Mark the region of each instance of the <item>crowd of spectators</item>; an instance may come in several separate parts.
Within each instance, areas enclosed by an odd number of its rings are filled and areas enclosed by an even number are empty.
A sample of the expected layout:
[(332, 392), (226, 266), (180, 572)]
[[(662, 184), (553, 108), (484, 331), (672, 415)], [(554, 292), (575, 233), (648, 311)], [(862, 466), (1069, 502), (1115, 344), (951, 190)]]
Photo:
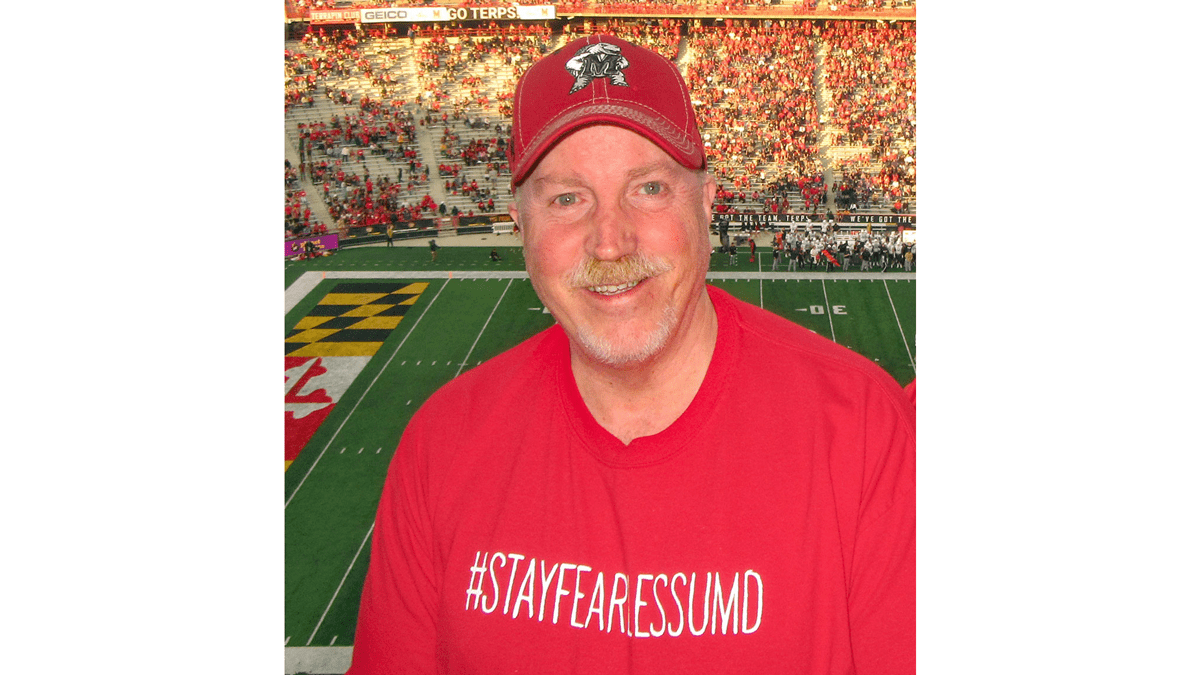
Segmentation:
[(307, 195), (301, 184), (298, 169), (292, 165), (290, 161), (285, 159), (285, 237), (292, 236), (307, 236), (315, 234), (324, 234), (328, 231), (326, 225), (314, 219)]
[[(712, 27), (693, 27), (688, 43), (689, 61), (686, 78), (696, 103), (698, 121), (715, 178), (731, 187), (718, 202), (718, 212), (745, 210), (745, 193), (750, 190), (756, 211), (785, 209), (812, 210), (820, 206), (825, 192), (823, 172), (819, 158), (819, 118), (816, 75), (819, 27), (809, 20), (762, 21), (734, 20)], [(801, 193), (794, 204), (787, 200), (789, 190)], [(737, 202), (727, 198), (735, 194)]]
[(610, 34), (650, 49), (673, 61), (679, 58), (684, 23), (680, 20), (668, 18), (656, 19), (618, 19), (586, 20), (579, 25), (568, 24), (564, 29), (564, 41), (568, 42), (578, 37), (595, 34)]
[(909, 22), (884, 23), (832, 22), (825, 35), (829, 48), (824, 67), (825, 85), (832, 102), (831, 126), (837, 130), (832, 145), (860, 147), (864, 155), (844, 160), (838, 167), (843, 177), (836, 189), (847, 205), (879, 204), (884, 201), (893, 212), (907, 212), (915, 199), (916, 167), (915, 122), (915, 25)]
[(868, 11), (882, 11), (900, 9), (915, 9), (915, 0), (827, 0), (830, 11), (853, 11), (857, 12)]
[(374, 89), (376, 97), (387, 100), (397, 105), (403, 105), (405, 96), (396, 96), (412, 86), (394, 73), (394, 68), (400, 61), (400, 56), (386, 49), (372, 50), (371, 54), (366, 53), (364, 46), (395, 38), (397, 31), (386, 24), (363, 30), (336, 30), (317, 27), (304, 34), (297, 49), (285, 49), (285, 111), (294, 106), (312, 107), (317, 97), (323, 96), (336, 103), (348, 105), (354, 102), (354, 97), (344, 86), (351, 81), (367, 84)]
[(512, 125), (495, 124), (493, 136), (486, 133), (493, 128), (482, 118), (466, 118), (464, 122), (467, 129), (474, 131), (483, 130), (483, 135), (474, 135), (464, 138), (458, 133), (454, 133), (449, 125), (443, 129), (440, 147), (442, 157), (460, 159), (468, 166), (483, 164), (493, 165), (506, 162), (506, 144)]
[[(318, 84), (346, 78), (355, 73), (355, 68), (363, 61), (356, 49), (358, 40), (354, 33), (349, 31), (339, 31), (336, 37), (320, 31), (307, 33), (301, 41), (301, 48), (294, 50), (285, 49), (285, 110), (294, 105), (313, 106), (315, 96), (319, 96)], [(331, 98), (336, 94), (325, 84), (326, 95)]]
[(362, 98), (358, 112), (354, 114), (332, 115), (329, 124), (322, 122), (306, 124), (301, 121), (297, 126), (300, 152), (309, 156), (314, 152), (345, 161), (363, 158), (364, 154), (385, 156), (392, 161), (409, 160), (415, 158), (416, 131), (411, 111), (382, 105), (367, 98)]
[(380, 231), (389, 225), (396, 226), (437, 215), (438, 205), (428, 193), (417, 195), (400, 180), (393, 181), (389, 176), (380, 177), (376, 183), (368, 173), (364, 177), (352, 172), (339, 182), (326, 181), (323, 185), (327, 207), (339, 232), (345, 234), (356, 228), (366, 228), (370, 231)]
[(487, 29), (492, 35), (485, 37), (471, 37), (471, 32), (454, 23), (444, 27), (436, 25), (422, 31), (423, 40), (417, 51), (418, 78), (423, 104), (429, 111), (438, 112), (448, 106), (461, 115), (480, 116), (490, 112), (498, 117), (511, 116), (510, 99), (517, 80), (533, 62), (551, 50), (551, 37), (547, 25), (519, 24), (502, 26), (492, 23)]
[[(412, 111), (380, 103), (365, 97), (360, 100), (357, 112), (331, 116), (330, 122), (298, 123), (298, 146), (302, 161), (299, 174), (320, 187), (325, 204), (339, 231), (344, 233), (355, 227), (376, 227), (416, 220), (429, 210), (429, 204), (419, 196), (428, 197), (429, 168), (420, 161), (416, 148), (416, 127)], [(388, 175), (372, 177), (367, 157), (379, 157), (386, 160), (395, 178)]]
[[(289, 230), (316, 227), (301, 182), (311, 181), (311, 191), (322, 195), (336, 225), (342, 229), (408, 222), (433, 215), (488, 213), (503, 205), (513, 87), (525, 68), (558, 45), (581, 34), (610, 33), (650, 48), (678, 62), (692, 92), (711, 170), (719, 184), (715, 208), (718, 213), (823, 213), (834, 209), (912, 211), (915, 200), (915, 25), (897, 22), (726, 19), (715, 23), (659, 17), (640, 19), (586, 19), (566, 24), (563, 36), (551, 35), (546, 24), (449, 24), (420, 26), (420, 40), (404, 39), (387, 27), (331, 30), (317, 26), (285, 51), (285, 112), (297, 111), (294, 139), (300, 150), (300, 164), (288, 167), (285, 212)], [(438, 205), (429, 194), (431, 164), (447, 200)], [(308, 112), (322, 98), (337, 113), (318, 119)], [(425, 158), (418, 149), (418, 136), (431, 139), (438, 156)], [(829, 104), (823, 110), (818, 94), (823, 92)]]
[(456, 25), (432, 28), (423, 33), (428, 37), (418, 49), (419, 74), (427, 115), (428, 133), (435, 135), (441, 177), (450, 179), (445, 184), (448, 200), (467, 215), (496, 212), (498, 176), (508, 173), (506, 146), (511, 130), (511, 98), (517, 79), (536, 59), (552, 50), (552, 38), (546, 26), (517, 24), (503, 27), (492, 24), (493, 35), (479, 36)]

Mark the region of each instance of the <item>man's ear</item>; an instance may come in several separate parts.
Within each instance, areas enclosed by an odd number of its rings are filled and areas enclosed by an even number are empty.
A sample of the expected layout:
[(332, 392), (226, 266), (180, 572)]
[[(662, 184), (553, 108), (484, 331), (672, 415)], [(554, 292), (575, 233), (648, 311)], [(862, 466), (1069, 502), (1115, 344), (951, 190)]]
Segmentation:
[[(514, 223), (519, 226), (519, 208), (515, 199), (508, 203), (508, 212)], [(518, 237), (523, 243), (524, 235), (524, 229), (518, 229)]]
[(703, 181), (703, 203), (705, 219), (704, 226), (707, 232), (711, 222), (713, 204), (715, 199), (716, 185), (714, 177), (705, 171)]

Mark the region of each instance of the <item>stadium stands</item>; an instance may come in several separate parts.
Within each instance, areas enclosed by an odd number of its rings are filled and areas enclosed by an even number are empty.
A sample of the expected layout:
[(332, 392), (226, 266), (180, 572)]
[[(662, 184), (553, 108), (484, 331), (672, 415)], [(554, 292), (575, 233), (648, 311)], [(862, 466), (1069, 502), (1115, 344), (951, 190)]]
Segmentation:
[(717, 212), (746, 211), (746, 195), (750, 195), (750, 211), (760, 213), (783, 208), (783, 201), (809, 212), (820, 204), (823, 178), (818, 156), (818, 119), (817, 92), (818, 43), (815, 39), (815, 25), (808, 22), (742, 23), (694, 30), (688, 43), (687, 80), (696, 101), (698, 118), (714, 173), (723, 190), (717, 204)]
[(915, 26), (909, 23), (873, 24), (858, 22), (834, 22), (826, 35), (830, 51), (826, 60), (825, 85), (832, 102), (831, 128), (835, 134), (836, 170), (840, 178), (838, 190), (845, 208), (852, 206), (877, 208), (883, 204), (896, 212), (910, 212), (915, 206)]
[[(451, 225), (453, 217), (505, 214), (509, 196), (505, 148), (510, 130), (512, 92), (521, 73), (536, 59), (581, 34), (610, 33), (657, 50), (677, 62), (692, 91), (713, 174), (719, 182), (717, 213), (807, 213), (823, 217), (826, 212), (916, 213), (915, 87), (915, 22), (857, 20), (645, 17), (579, 17), (550, 25), (539, 23), (368, 24), (366, 28), (313, 25), (300, 38), (287, 40), (284, 53), (286, 146), (285, 224), (289, 235), (327, 225), (345, 235), (382, 231), (386, 226)], [(864, 0), (833, 4), (821, 0), (821, 11), (911, 8), (912, 2)], [(817, 6), (812, 0), (774, 3), (773, 8)], [(320, 1), (303, 0), (300, 7), (321, 8)], [(618, 3), (592, 3), (588, 7), (616, 8)], [(644, 2), (638, 6), (663, 9), (662, 3)], [(760, 3), (738, 2), (729, 7), (753, 7)]]

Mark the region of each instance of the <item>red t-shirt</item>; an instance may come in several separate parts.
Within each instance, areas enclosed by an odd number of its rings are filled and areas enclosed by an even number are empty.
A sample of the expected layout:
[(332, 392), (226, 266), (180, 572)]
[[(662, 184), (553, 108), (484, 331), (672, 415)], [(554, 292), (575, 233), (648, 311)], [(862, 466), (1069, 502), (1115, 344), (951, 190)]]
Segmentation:
[(875, 364), (805, 329), (710, 287), (718, 318), (718, 344), (704, 380), (689, 408), (666, 430), (624, 445), (595, 422), (579, 394), (570, 369), (568, 339), (557, 325), (447, 384), (420, 409), (406, 429), (389, 471), (376, 522), (349, 674), (505, 672), (564, 673), (913, 673), (915, 658), (914, 411), (897, 383)]

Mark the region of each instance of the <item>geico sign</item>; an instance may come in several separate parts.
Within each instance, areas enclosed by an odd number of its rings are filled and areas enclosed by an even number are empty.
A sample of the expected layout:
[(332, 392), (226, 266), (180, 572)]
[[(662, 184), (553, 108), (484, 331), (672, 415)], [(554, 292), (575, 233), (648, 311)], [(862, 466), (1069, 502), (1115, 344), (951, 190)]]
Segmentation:
[(364, 10), (363, 15), (363, 20), (368, 21), (399, 20), (403, 20), (408, 18), (408, 12), (405, 10), (390, 10)]

